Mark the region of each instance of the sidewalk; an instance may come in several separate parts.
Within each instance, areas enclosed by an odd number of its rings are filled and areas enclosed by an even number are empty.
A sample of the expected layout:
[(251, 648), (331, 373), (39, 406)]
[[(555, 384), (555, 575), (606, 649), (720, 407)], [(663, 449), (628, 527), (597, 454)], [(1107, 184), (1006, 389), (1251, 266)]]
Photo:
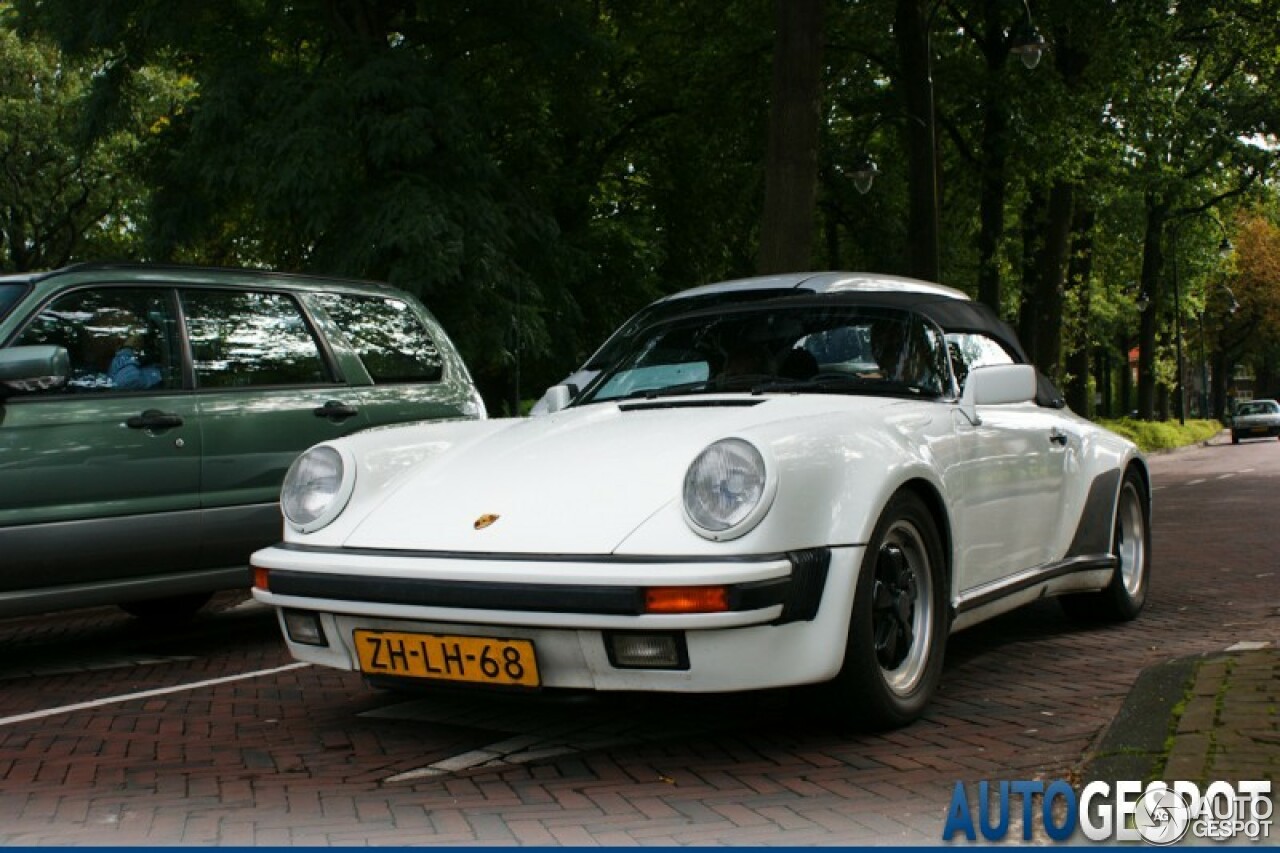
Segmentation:
[[(1177, 659), (1146, 669), (1137, 679), (1126, 702), (1081, 772), (1085, 781), (1113, 781), (1121, 779), (1195, 782), (1202, 790), (1212, 781), (1271, 780), (1274, 801), (1280, 777), (1280, 649), (1273, 643), (1239, 643), (1220, 652)], [(1186, 446), (1157, 452), (1166, 454), (1231, 442), (1229, 430), (1223, 430), (1208, 440)]]
[(1280, 648), (1241, 643), (1217, 654), (1177, 659), (1149, 668), (1140, 675), (1121, 710), (1083, 770), (1084, 781), (1151, 780), (1195, 782), (1202, 790), (1213, 781), (1271, 780), (1274, 801), (1280, 771)]

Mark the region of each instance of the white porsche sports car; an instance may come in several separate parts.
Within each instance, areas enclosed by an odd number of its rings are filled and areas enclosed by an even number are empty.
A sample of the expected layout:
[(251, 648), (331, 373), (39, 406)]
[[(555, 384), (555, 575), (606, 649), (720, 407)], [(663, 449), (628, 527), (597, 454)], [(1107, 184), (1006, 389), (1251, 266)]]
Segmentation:
[(938, 683), (948, 634), (1043, 596), (1060, 596), (1068, 611), (1083, 618), (1131, 620), (1145, 604), (1150, 570), (1150, 487), (1145, 461), (1134, 444), (1069, 412), (1028, 362), (1013, 334), (989, 310), (946, 287), (885, 277), (831, 273), (770, 278), (779, 291), (761, 295), (761, 279), (723, 285), (752, 295), (673, 311), (633, 330), (579, 394), (558, 387), (543, 417), (385, 427), (316, 445), (295, 462), (282, 490), (285, 542), (254, 554), (255, 598), (277, 608), (290, 652), (301, 661), (360, 671), (376, 683), (474, 683), (501, 688), (714, 692), (826, 683), (837, 706), (870, 727), (903, 725), (921, 714)]

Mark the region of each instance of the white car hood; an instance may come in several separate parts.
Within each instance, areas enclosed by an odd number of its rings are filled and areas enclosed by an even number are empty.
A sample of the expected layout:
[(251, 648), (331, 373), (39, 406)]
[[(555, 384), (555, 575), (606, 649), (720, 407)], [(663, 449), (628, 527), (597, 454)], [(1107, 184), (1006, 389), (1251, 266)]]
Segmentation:
[[(630, 534), (667, 504), (681, 499), (683, 479), (691, 460), (712, 441), (749, 432), (766, 423), (848, 408), (852, 404), (884, 406), (885, 400), (828, 397), (766, 397), (754, 405), (709, 405), (709, 398), (698, 398), (699, 405), (624, 411), (612, 403), (573, 408), (548, 416), (510, 422), (510, 426), (465, 443), (405, 474), (383, 499), (364, 509), (368, 516), (356, 524), (343, 543), (348, 547), (493, 553), (608, 554), (616, 550)], [(487, 527), (477, 523), (485, 516), (497, 516)]]

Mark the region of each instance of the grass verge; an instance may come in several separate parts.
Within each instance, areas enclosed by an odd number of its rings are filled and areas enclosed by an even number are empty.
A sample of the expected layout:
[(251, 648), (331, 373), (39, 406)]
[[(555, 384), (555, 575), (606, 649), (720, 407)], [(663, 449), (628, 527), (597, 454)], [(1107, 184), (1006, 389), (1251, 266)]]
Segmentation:
[(1188, 420), (1184, 425), (1174, 421), (1144, 421), (1127, 418), (1114, 420), (1098, 420), (1099, 424), (1134, 441), (1143, 451), (1152, 451), (1170, 449), (1199, 443), (1216, 435), (1224, 428), (1218, 420)]

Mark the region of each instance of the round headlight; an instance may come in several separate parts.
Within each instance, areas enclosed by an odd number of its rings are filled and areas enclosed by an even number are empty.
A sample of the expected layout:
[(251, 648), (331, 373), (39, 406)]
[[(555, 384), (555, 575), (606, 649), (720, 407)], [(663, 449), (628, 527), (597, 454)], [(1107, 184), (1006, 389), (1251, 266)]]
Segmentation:
[(686, 515), (696, 532), (713, 539), (730, 539), (743, 535), (762, 518), (768, 507), (768, 481), (765, 460), (757, 448), (745, 440), (733, 438), (715, 442), (702, 451), (689, 467), (684, 480), (683, 496)]
[(344, 508), (354, 486), (354, 469), (347, 466), (341, 453), (332, 446), (320, 445), (307, 451), (295, 460), (286, 474), (281, 495), (281, 507), (286, 520), (299, 532), (308, 533), (321, 528), (330, 523)]

